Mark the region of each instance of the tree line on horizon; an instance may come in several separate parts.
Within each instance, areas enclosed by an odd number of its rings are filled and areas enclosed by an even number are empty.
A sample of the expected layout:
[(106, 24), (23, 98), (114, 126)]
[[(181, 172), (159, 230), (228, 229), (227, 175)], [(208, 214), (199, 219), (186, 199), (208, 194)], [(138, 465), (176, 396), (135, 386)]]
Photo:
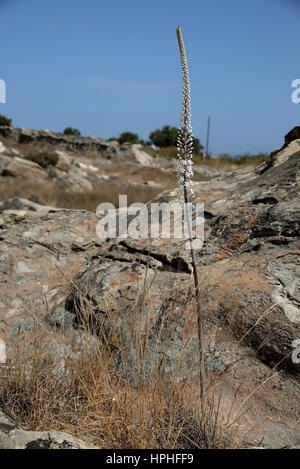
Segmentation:
[[(140, 144), (161, 150), (161, 155), (170, 158), (176, 158), (177, 154), (176, 145), (177, 147), (178, 128), (167, 125), (165, 125), (160, 129), (156, 129), (149, 134), (149, 140), (146, 141), (139, 138), (138, 134), (128, 131), (123, 132), (117, 137), (112, 137), (107, 140), (110, 141), (117, 141), (121, 144), (125, 143), (134, 144)], [(219, 160), (225, 163), (233, 159), (236, 164), (259, 164), (264, 161), (266, 161), (269, 155), (261, 152), (256, 155), (254, 155), (247, 153), (238, 157), (233, 157), (228, 154), (223, 154), (219, 155)], [(202, 151), (204, 147), (201, 144), (199, 139), (193, 136), (193, 150), (194, 154), (203, 157)], [(68, 135), (81, 136), (81, 132), (76, 128), (69, 126), (64, 129), (63, 134)], [(12, 119), (0, 114), (0, 126), (12, 126)]]
[[(145, 140), (139, 138), (138, 134), (127, 131), (120, 134), (118, 138), (111, 137), (108, 141), (117, 140), (120, 144), (127, 143), (135, 144), (139, 143), (146, 146), (154, 146), (158, 148), (176, 147), (177, 143), (178, 133), (178, 128), (165, 125), (161, 129), (157, 129), (153, 131), (149, 134), (149, 140), (145, 141)], [(199, 154), (203, 148), (198, 138), (193, 137), (193, 143), (194, 153)]]
[[(141, 144), (147, 146), (154, 146), (158, 148), (175, 147), (177, 143), (178, 132), (178, 128), (165, 125), (161, 129), (157, 129), (153, 131), (149, 134), (149, 140), (147, 141), (139, 138), (138, 134), (128, 131), (123, 132), (117, 137), (112, 137), (107, 140), (111, 141), (113, 140), (117, 141), (121, 144), (125, 143), (136, 144)], [(63, 134), (68, 135), (81, 136), (81, 132), (76, 128), (69, 126), (64, 129)], [(199, 154), (203, 148), (198, 138), (193, 137), (193, 146), (195, 154)], [(6, 117), (0, 114), (0, 126), (12, 126), (12, 119)]]

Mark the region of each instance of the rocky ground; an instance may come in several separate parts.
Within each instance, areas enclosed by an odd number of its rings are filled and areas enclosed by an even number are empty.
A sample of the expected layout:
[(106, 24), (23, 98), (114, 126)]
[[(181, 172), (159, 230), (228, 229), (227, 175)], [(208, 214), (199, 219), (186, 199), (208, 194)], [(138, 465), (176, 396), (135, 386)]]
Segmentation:
[[(118, 193), (127, 194), (130, 201), (146, 202), (165, 189), (176, 186), (176, 164), (175, 160), (158, 157), (152, 157), (146, 149), (140, 145), (119, 144), (116, 140), (109, 142), (93, 137), (79, 137), (54, 134), (48, 131), (37, 131), (4, 127), (0, 127), (0, 134), (0, 165), (0, 198), (26, 197), (44, 204), (68, 208), (82, 208), (95, 211), (98, 202), (103, 200), (117, 203)], [(195, 165), (195, 180), (206, 180), (227, 171), (205, 165)]]
[[(299, 129), (289, 133), (282, 149), (273, 152), (265, 165), (233, 171), (204, 167), (196, 168), (201, 180), (194, 183), (194, 202), (204, 202), (205, 216), (205, 241), (196, 258), (201, 285), (201, 305), (205, 320), (205, 340), (206, 366), (210, 381), (221, 374), (223, 390), (222, 411), (229, 409), (238, 388), (240, 402), (249, 404), (238, 432), (252, 428), (251, 445), (274, 448), (300, 446), (300, 365), (292, 361), (293, 341), (300, 338), (300, 204), (300, 138)], [(28, 340), (38, 321), (56, 334), (79, 329), (86, 301), (91, 311), (91, 341), (97, 336), (101, 342), (103, 329), (108, 335), (112, 322), (119, 341), (127, 349), (121, 360), (118, 348), (113, 346), (113, 358), (120, 375), (136, 387), (138, 364), (134, 330), (138, 323), (140, 336), (146, 338), (147, 348), (144, 354), (144, 372), (150, 376), (154, 364), (161, 363), (162, 380), (171, 382), (183, 347), (185, 351), (178, 380), (193, 379), (198, 370), (196, 319), (187, 305), (192, 286), (190, 252), (181, 239), (119, 239), (98, 240), (96, 232), (97, 218), (95, 212), (62, 208), (38, 203), (40, 198), (2, 197), (0, 204), (0, 338), (6, 342), (8, 358), (12, 354), (18, 340)], [(160, 171), (160, 182), (148, 180), (157, 191), (152, 201), (161, 203), (180, 201), (180, 190), (165, 188), (161, 175), (171, 178), (171, 187), (176, 177), (174, 163), (153, 158), (137, 146), (120, 146), (115, 142), (105, 142), (95, 138), (81, 139), (19, 129), (0, 128), (0, 184), (10, 178), (49, 181), (59, 188), (85, 193), (93, 190), (94, 182), (118, 177), (117, 172), (125, 159), (138, 191), (144, 183), (140, 178), (146, 168)], [(46, 168), (25, 158), (25, 147), (33, 144), (55, 148), (56, 164)], [(15, 435), (25, 430), (11, 430), (3, 415), (0, 420), (0, 447), (26, 447), (31, 437), (25, 438), (25, 443), (18, 443)], [(143, 305), (133, 324), (127, 313), (143, 290)], [(35, 436), (32, 440), (40, 438), (50, 447), (63, 436)]]

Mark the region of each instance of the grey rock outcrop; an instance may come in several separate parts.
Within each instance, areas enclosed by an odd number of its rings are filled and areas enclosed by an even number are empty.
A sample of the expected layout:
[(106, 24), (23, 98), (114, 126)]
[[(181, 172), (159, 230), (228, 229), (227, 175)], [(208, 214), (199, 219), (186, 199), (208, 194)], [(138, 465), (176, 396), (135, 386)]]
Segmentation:
[(54, 147), (61, 150), (84, 152), (99, 152), (104, 158), (112, 158), (116, 153), (118, 146), (117, 142), (108, 142), (99, 138), (93, 137), (87, 137), (73, 136), (55, 133), (47, 130), (38, 131), (34, 130), (19, 128), (0, 126), (0, 137), (7, 139), (13, 140), (17, 143), (33, 144), (37, 144), (45, 146)]
[(124, 143), (120, 148), (118, 152), (117, 153), (117, 157), (121, 158), (125, 158), (129, 160), (137, 163), (144, 166), (152, 166), (153, 164), (153, 160), (152, 156), (151, 156), (143, 150), (143, 146), (140, 144), (132, 144), (134, 145)]
[(47, 179), (48, 175), (46, 171), (37, 164), (31, 161), (19, 157), (11, 158), (6, 167), (2, 171), (2, 175), (5, 176), (20, 177), (29, 179), (33, 178), (42, 179)]
[(295, 140), (300, 139), (300, 126), (297, 126), (295, 127), (285, 135), (285, 146), (289, 144), (291, 142)]
[[(297, 138), (272, 155), (269, 162), (256, 168), (248, 168), (220, 175), (212, 180), (194, 184), (194, 202), (204, 202), (205, 240), (203, 248), (197, 251), (196, 259), (201, 285), (201, 306), (205, 319), (206, 368), (213, 373), (225, 372), (226, 397), (233, 396), (238, 383), (245, 398), (251, 390), (256, 389), (246, 426), (263, 422), (261, 432), (257, 432), (257, 442), (264, 436), (268, 448), (299, 444), (300, 425), (299, 384), (299, 366), (291, 360), (292, 342), (300, 337), (299, 257), (300, 253), (300, 142)], [(176, 367), (182, 346), (187, 352), (178, 381), (196, 373), (198, 357), (196, 319), (186, 305), (192, 293), (190, 253), (182, 239), (122, 239), (98, 240), (96, 232), (97, 215), (83, 211), (62, 210), (39, 215), (24, 204), (20, 215), (4, 210), (0, 213), (1, 241), (0, 264), (0, 317), (12, 332), (17, 327), (9, 323), (24, 318), (23, 304), (55, 327), (80, 327), (80, 290), (85, 297), (92, 314), (94, 335), (100, 339), (103, 332), (109, 335), (113, 321), (113, 331), (127, 352), (125, 359), (112, 341), (112, 348), (119, 372), (124, 374), (124, 361), (133, 374), (125, 376), (134, 386), (137, 376), (137, 323), (139, 335), (147, 344), (145, 355), (146, 373), (151, 373), (151, 366), (159, 362), (162, 375), (168, 382)], [(159, 203), (181, 200), (181, 192), (176, 189), (163, 191), (153, 201)], [(129, 314), (142, 291), (146, 292), (142, 306), (135, 309), (135, 322)], [(56, 265), (75, 283), (66, 289)], [(47, 317), (41, 316), (45, 296), (50, 312)], [(262, 388), (258, 385), (269, 378)]]
[(58, 188), (66, 191), (64, 192), (75, 192), (80, 193), (78, 192), (84, 193), (93, 191), (93, 186), (91, 182), (86, 178), (76, 174), (66, 173), (67, 174), (60, 175), (54, 180)]
[(53, 431), (29, 431), (18, 428), (15, 422), (0, 411), (0, 449), (77, 449), (95, 449), (95, 447), (90, 446), (78, 439), (64, 432), (52, 430)]
[(14, 214), (12, 213), (18, 214), (21, 210), (25, 214), (29, 212), (36, 212), (39, 216), (46, 213), (58, 211), (62, 210), (62, 209), (55, 207), (43, 205), (39, 203), (34, 202), (31, 200), (20, 198), (11, 198), (13, 199), (8, 199), (0, 203), (0, 213), (3, 212)]

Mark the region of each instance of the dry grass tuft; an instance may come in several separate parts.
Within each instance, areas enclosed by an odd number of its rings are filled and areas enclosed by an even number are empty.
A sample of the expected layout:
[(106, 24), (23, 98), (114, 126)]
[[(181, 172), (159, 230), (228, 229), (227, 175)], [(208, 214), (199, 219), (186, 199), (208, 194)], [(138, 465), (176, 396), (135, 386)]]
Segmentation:
[[(133, 370), (128, 361), (128, 350), (117, 333), (116, 320), (124, 310), (111, 316), (111, 329), (99, 327), (99, 317), (90, 318), (94, 314), (88, 298), (82, 294), (79, 306), (81, 320), (77, 330), (73, 329), (63, 333), (59, 329), (49, 328), (44, 321), (35, 317), (35, 327), (25, 337), (21, 331), (15, 349), (11, 351), (9, 361), (2, 367), (0, 377), (0, 406), (23, 427), (32, 430), (46, 430), (53, 429), (65, 431), (101, 448), (127, 449), (164, 448), (234, 448), (246, 445), (238, 439), (230, 415), (222, 416), (220, 411), (222, 397), (216, 386), (210, 387), (204, 416), (200, 412), (200, 403), (197, 377), (188, 376), (180, 379), (186, 349), (182, 348), (172, 376), (166, 381), (162, 372), (164, 358), (157, 363), (154, 359), (150, 371), (145, 371), (149, 365), (146, 351), (148, 346), (141, 334), (137, 321), (139, 308), (143, 308), (146, 291), (142, 291), (136, 302), (126, 309), (126, 313), (132, 323), (132, 334), (137, 367)], [(175, 310), (172, 301), (178, 302), (177, 295), (172, 295), (170, 311)], [(163, 358), (166, 344), (162, 340), (160, 353)], [(134, 387), (125, 376), (131, 376), (134, 371)], [(193, 307), (191, 300), (187, 299), (191, 315)], [(187, 302), (182, 307), (186, 312)]]

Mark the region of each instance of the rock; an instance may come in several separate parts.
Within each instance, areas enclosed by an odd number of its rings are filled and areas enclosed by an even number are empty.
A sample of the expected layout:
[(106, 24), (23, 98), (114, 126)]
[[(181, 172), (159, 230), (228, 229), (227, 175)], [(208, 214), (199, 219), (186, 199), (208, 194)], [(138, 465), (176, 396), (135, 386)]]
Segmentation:
[(0, 174), (2, 174), (2, 171), (10, 164), (11, 160), (12, 159), (8, 156), (0, 154)]
[(64, 432), (52, 430), (50, 431), (29, 431), (17, 428), (16, 423), (11, 419), (7, 417), (0, 411), (0, 449), (97, 449), (70, 435)]
[(101, 181), (105, 182), (115, 179), (113, 176), (111, 176), (103, 174), (104, 175), (96, 175), (96, 178)]
[[(204, 202), (205, 240), (203, 248), (196, 251), (196, 262), (201, 283), (201, 310), (205, 319), (205, 338), (206, 368), (212, 377), (224, 372), (224, 407), (229, 410), (238, 384), (243, 401), (253, 390), (251, 410), (246, 412), (245, 430), (255, 425), (255, 447), (264, 438), (267, 447), (297, 446), (300, 432), (299, 367), (291, 361), (292, 342), (300, 337), (299, 289), (300, 221), (300, 155), (297, 139), (272, 155), (268, 163), (220, 175), (212, 180), (194, 184), (194, 202)], [(82, 326), (83, 303), (87, 308), (91, 333), (101, 341), (105, 333), (120, 375), (136, 387), (141, 370), (149, 377), (159, 362), (161, 377), (168, 387), (176, 369), (176, 383), (198, 372), (197, 322), (194, 311), (190, 308), (192, 287), (190, 251), (186, 249), (183, 240), (154, 238), (136, 239), (98, 239), (96, 233), (96, 215), (88, 212), (66, 210), (50, 212), (28, 221), (29, 206), (23, 205), (23, 217), (8, 219), (7, 209), (0, 215), (1, 239), (0, 264), (0, 321), (6, 324), (8, 336), (16, 327), (16, 320), (25, 320), (23, 305), (40, 316), (51, 327), (68, 331)], [(180, 189), (161, 192), (152, 202), (179, 202), (182, 197)], [(138, 369), (138, 355), (141, 343), (145, 344), (143, 370)], [(72, 282), (67, 286), (62, 282), (60, 269)], [(181, 367), (177, 367), (182, 348), (186, 351)], [(50, 313), (43, 316), (45, 300)], [(144, 290), (144, 302), (137, 302)]]
[(300, 139), (300, 126), (296, 126), (289, 132), (285, 135), (285, 145), (287, 145), (294, 140), (299, 139)]
[(4, 152), (5, 152), (6, 148), (2, 142), (0, 140), (0, 154)]
[(69, 172), (72, 168), (74, 162), (74, 158), (71, 157), (71, 156), (64, 152), (59, 150), (56, 150), (55, 153), (58, 157), (58, 161), (55, 166), (58, 170), (65, 172)]
[(90, 192), (94, 189), (93, 188), (92, 184), (88, 179), (73, 173), (67, 173), (57, 177), (55, 181), (58, 188), (67, 192)]
[(33, 178), (38, 179), (47, 179), (48, 175), (46, 171), (37, 164), (31, 161), (23, 159), (19, 157), (13, 157), (8, 164), (2, 171), (2, 175), (4, 176), (21, 177), (31, 179)]
[(48, 206), (34, 202), (33, 201), (21, 198), (11, 198), (13, 199), (8, 199), (0, 203), (0, 212), (9, 211), (11, 212), (14, 211), (17, 213), (19, 211), (25, 211), (38, 212), (39, 215), (62, 210), (62, 209), (56, 207)]
[(201, 176), (206, 179), (216, 178), (224, 176), (230, 171), (223, 169), (203, 164), (200, 165), (194, 165), (193, 168), (194, 174), (197, 174)]
[[(58, 267), (68, 276), (72, 277), (79, 269), (83, 263), (95, 253), (98, 248), (94, 245), (97, 240), (96, 229), (96, 215), (85, 211), (73, 210), (56, 209), (41, 213), (30, 210), (13, 210), (14, 216), (8, 209), (0, 213), (0, 235), (1, 239), (0, 250), (0, 292), (0, 321), (7, 321), (7, 329), (14, 326), (15, 318), (28, 319), (21, 307), (22, 303), (31, 311), (44, 311), (43, 300), (46, 294), (50, 309), (60, 296), (60, 287), (63, 276)], [(62, 297), (66, 296), (62, 287)], [(38, 210), (42, 210), (43, 205)]]
[(7, 359), (6, 352), (6, 345), (4, 340), (0, 340), (0, 363), (6, 363), (6, 357)]
[(131, 144), (124, 143), (120, 148), (118, 152), (117, 153), (117, 157), (121, 158), (125, 158), (129, 160), (144, 166), (152, 166), (153, 164), (153, 159), (149, 154), (144, 151), (143, 150), (143, 146), (140, 144), (135, 144), (131, 145)]
[(94, 137), (89, 137), (73, 136), (55, 133), (48, 130), (41, 131), (5, 126), (1, 126), (0, 131), (0, 136), (3, 138), (13, 140), (19, 143), (33, 144), (34, 145), (54, 146), (58, 149), (79, 152), (98, 152), (103, 158), (112, 158), (115, 154), (119, 146), (118, 142), (107, 142), (101, 139)]
[(91, 165), (88, 165), (84, 163), (79, 162), (79, 167), (84, 170), (92, 171), (93, 172), (97, 172), (99, 168), (90, 164)]
[(147, 181), (143, 184), (146, 186), (154, 189), (161, 189), (162, 191), (163, 187), (162, 185), (157, 183), (154, 181)]
[(3, 143), (4, 142), (0, 141), (0, 156), (4, 154), (7, 156), (20, 156), (20, 151), (14, 148), (10, 147), (6, 147)]
[(262, 173), (271, 167), (280, 165), (289, 159), (289, 157), (300, 151), (300, 139), (296, 139), (285, 145), (279, 150), (272, 152), (269, 161), (262, 166)]

